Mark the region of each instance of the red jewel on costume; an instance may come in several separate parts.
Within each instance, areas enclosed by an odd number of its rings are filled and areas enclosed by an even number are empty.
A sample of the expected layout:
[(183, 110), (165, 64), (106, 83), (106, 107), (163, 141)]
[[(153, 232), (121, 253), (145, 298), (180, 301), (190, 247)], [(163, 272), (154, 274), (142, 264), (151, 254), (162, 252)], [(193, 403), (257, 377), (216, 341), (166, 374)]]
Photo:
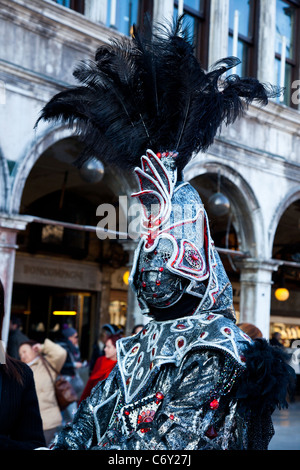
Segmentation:
[(181, 329), (179, 330), (186, 329), (186, 325), (182, 324), (177, 324), (176, 327), (176, 329)]
[(210, 401), (210, 408), (215, 410), (216, 409), (219, 407), (219, 401), (216, 399), (214, 399), (214, 401), (213, 399), (211, 403)]
[(179, 348), (182, 348), (184, 345), (184, 340), (182, 339), (180, 340), (179, 340), (177, 344)]
[(205, 433), (208, 438), (213, 439), (218, 436), (218, 434), (214, 428), (212, 424), (207, 430), (206, 433)]
[(224, 331), (226, 334), (230, 335), (231, 333), (231, 329), (229, 328), (225, 328)]

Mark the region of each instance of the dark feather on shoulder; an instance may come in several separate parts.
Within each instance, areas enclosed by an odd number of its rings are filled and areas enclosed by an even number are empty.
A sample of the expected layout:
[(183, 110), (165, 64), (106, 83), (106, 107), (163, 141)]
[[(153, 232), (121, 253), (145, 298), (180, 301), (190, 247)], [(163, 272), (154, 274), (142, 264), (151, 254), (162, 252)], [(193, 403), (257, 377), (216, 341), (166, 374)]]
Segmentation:
[(295, 387), (295, 374), (293, 369), (288, 364), (288, 357), (284, 350), (278, 347), (272, 346), (264, 339), (260, 338), (255, 340), (253, 344), (248, 346), (244, 352), (246, 363), (246, 368), (240, 378), (235, 391), (235, 396), (239, 401), (239, 408), (240, 412), (249, 412), (250, 409), (253, 414), (261, 413), (265, 411), (269, 411), (273, 412), (276, 408), (284, 408), (288, 407), (287, 397), (289, 392)]

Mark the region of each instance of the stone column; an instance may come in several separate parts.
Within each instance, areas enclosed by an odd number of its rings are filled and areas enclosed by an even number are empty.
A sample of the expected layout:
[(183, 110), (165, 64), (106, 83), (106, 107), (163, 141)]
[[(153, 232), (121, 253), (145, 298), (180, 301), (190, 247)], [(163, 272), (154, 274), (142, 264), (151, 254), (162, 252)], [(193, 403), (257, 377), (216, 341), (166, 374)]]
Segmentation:
[(228, 56), (228, 41), (229, 19), (229, 0), (211, 0), (210, 9), (210, 23), (209, 42), (209, 46), (208, 65), (211, 66), (215, 62), (220, 59)]
[(270, 320), (271, 298), (272, 273), (278, 269), (279, 264), (272, 261), (264, 261), (253, 259), (245, 259), (237, 263), (240, 269), (240, 322), (248, 322), (253, 324), (261, 330), (265, 338), (269, 339)]
[(9, 329), (9, 325), (11, 310), (11, 303), (13, 286), (16, 250), (18, 247), (16, 244), (17, 235), (20, 230), (25, 230), (27, 224), (28, 223), (16, 217), (0, 216), (0, 278), (3, 284), (5, 293), (5, 314), (2, 329), (2, 339), (5, 345), (7, 344)]
[(259, 22), (258, 41), (258, 48), (257, 77), (261, 82), (266, 83), (276, 84), (274, 68), (275, 54), (275, 45), (276, 23), (276, 0), (260, 0)]
[[(127, 309), (126, 330), (126, 334), (129, 335), (136, 324), (146, 324), (148, 320), (141, 312), (137, 299), (136, 295), (130, 286), (128, 286)], [(131, 240), (123, 241), (122, 244), (123, 248), (129, 253), (129, 260), (127, 264), (129, 270), (131, 270), (133, 262), (134, 252), (137, 246), (139, 239), (137, 240)]]
[(85, 16), (92, 21), (98, 23), (106, 24), (107, 16), (107, 0), (85, 0)]
[(153, 11), (153, 22), (163, 23), (166, 21), (170, 23), (172, 21), (174, 8), (174, 4), (173, 0), (154, 0)]

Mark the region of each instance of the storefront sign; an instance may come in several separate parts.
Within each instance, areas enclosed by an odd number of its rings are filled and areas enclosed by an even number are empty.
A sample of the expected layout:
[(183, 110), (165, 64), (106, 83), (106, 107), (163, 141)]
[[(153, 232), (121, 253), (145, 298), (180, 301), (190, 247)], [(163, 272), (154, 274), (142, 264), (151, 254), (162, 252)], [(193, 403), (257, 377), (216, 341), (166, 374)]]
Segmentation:
[(18, 253), (16, 258), (14, 278), (14, 282), (23, 284), (48, 286), (72, 289), (99, 291), (101, 290), (101, 273), (98, 266), (91, 263), (75, 262), (45, 257), (22, 254)]

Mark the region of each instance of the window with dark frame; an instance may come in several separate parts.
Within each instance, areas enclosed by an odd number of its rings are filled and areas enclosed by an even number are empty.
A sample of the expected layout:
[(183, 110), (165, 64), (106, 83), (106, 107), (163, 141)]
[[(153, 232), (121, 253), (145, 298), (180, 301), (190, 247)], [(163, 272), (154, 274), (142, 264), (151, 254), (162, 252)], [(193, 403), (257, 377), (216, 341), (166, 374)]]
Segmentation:
[(84, 14), (84, 8), (85, 0), (51, 0), (54, 1), (56, 3), (71, 9), (78, 12), (82, 14)]
[(148, 17), (150, 21), (152, 21), (153, 15), (153, 6), (154, 0), (140, 0), (139, 2), (139, 6), (137, 22), (138, 26), (141, 27), (143, 26), (145, 19), (146, 15)]
[(120, 32), (128, 36), (132, 35), (132, 29), (134, 24), (141, 26), (143, 25), (145, 14), (149, 13), (151, 20), (153, 9), (153, 0), (107, 0), (107, 15), (106, 26), (114, 28)]
[[(203, 68), (207, 69), (208, 63), (208, 56), (209, 14), (210, 1), (206, 0), (184, 0), (183, 5), (183, 11), (185, 15), (182, 26), (187, 27), (195, 47), (195, 55), (200, 62)], [(174, 0), (174, 17), (178, 18), (178, 8), (179, 4), (178, 0)]]
[(276, 20), (275, 53), (275, 76), (277, 81), (277, 85), (281, 86), (285, 88), (284, 94), (280, 97), (277, 98), (277, 102), (292, 107), (298, 108), (298, 103), (293, 103), (293, 92), (292, 83), (298, 78), (299, 62), (299, 51), (297, 51), (297, 46), (299, 42), (299, 15), (300, 1), (292, 0), (288, 1), (280, 0), (276, 0)]
[(257, 73), (257, 48), (258, 16), (259, 0), (229, 0), (229, 26), (228, 49), (228, 56), (234, 55), (241, 60), (241, 64), (236, 67), (235, 73), (241, 76), (249, 76), (256, 77)]

